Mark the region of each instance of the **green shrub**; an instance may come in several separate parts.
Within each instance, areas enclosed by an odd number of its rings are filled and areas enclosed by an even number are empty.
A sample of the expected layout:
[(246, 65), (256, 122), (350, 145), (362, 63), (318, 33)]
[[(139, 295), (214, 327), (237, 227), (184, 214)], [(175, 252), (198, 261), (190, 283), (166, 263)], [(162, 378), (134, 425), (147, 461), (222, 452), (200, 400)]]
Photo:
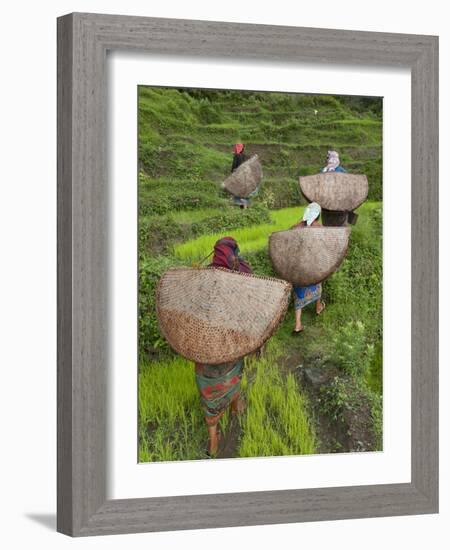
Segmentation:
[(223, 214), (218, 215), (206, 218), (198, 222), (193, 223), (191, 227), (191, 232), (193, 236), (198, 236), (204, 234), (222, 231), (226, 231), (237, 228), (266, 223), (270, 223), (271, 219), (269, 210), (262, 205), (255, 205), (250, 208), (244, 210), (234, 207), (226, 209)]
[(146, 255), (151, 255), (160, 254), (168, 251), (173, 242), (183, 237), (184, 233), (182, 225), (175, 222), (173, 218), (170, 216), (162, 216), (151, 218), (141, 218), (139, 222), (139, 255), (141, 258)]
[(146, 257), (140, 260), (139, 265), (139, 353), (141, 360), (153, 355), (162, 349), (168, 350), (168, 345), (165, 339), (161, 336), (156, 315), (156, 286), (163, 272), (172, 267), (179, 265), (179, 261), (170, 257), (160, 256), (153, 258)]
[(332, 420), (344, 422), (345, 420), (345, 412), (348, 411), (353, 410), (358, 406), (358, 402), (354, 398), (350, 390), (348, 379), (344, 379), (336, 376), (329, 384), (321, 386), (320, 391), (320, 405), (322, 412), (326, 413)]
[(155, 178), (163, 176), (185, 179), (212, 177), (223, 179), (223, 176), (229, 172), (231, 164), (231, 156), (209, 146), (205, 146), (199, 143), (192, 143), (192, 128), (186, 128), (186, 134), (172, 135), (170, 142), (165, 142), (161, 136), (157, 138), (145, 135), (139, 143), (139, 156), (141, 167), (147, 175)]
[(370, 218), (373, 230), (374, 233), (381, 238), (382, 238), (383, 225), (382, 216), (382, 209), (381, 205), (380, 205), (370, 211)]
[(368, 196), (368, 200), (375, 201), (382, 201), (382, 160), (380, 155), (380, 157), (372, 159), (352, 160), (345, 164), (346, 169), (350, 172), (355, 173), (361, 173), (367, 176), (369, 185)]
[[(351, 417), (352, 413), (358, 417), (358, 424), (365, 423), (365, 428), (372, 432), (375, 442), (375, 450), (382, 450), (382, 397), (374, 392), (361, 381), (355, 378), (346, 376), (342, 377), (336, 376), (330, 383), (322, 386), (320, 390), (320, 407), (323, 413), (336, 422), (346, 422)], [(368, 416), (361, 413), (365, 407), (368, 407), (369, 412)]]
[(350, 243), (347, 255), (337, 272), (323, 283), (323, 296), (329, 307), (319, 320), (327, 336), (323, 342), (323, 355), (341, 368), (343, 372), (364, 378), (374, 390), (381, 391), (382, 375), (382, 257), (381, 234), (381, 207), (368, 203), (359, 210), (360, 216), (356, 225), (352, 229)]
[[(358, 232), (355, 227), (352, 232), (348, 253), (337, 272), (323, 283), (324, 297), (327, 303), (341, 306), (333, 309), (333, 323), (332, 330), (348, 321), (354, 321), (363, 320), (369, 343), (374, 343), (381, 335), (382, 295), (382, 250), (379, 242), (367, 227), (365, 231)], [(330, 310), (328, 317), (332, 314)]]
[(270, 208), (284, 208), (307, 204), (299, 189), (298, 176), (290, 178), (264, 178), (258, 197), (258, 200)]
[(141, 178), (141, 182), (139, 188), (139, 216), (154, 216), (184, 210), (192, 210), (200, 208), (219, 208), (228, 206), (228, 201), (222, 196), (218, 194), (217, 186), (213, 182), (199, 180), (162, 178), (156, 180), (149, 178)]
[[(262, 205), (255, 205), (245, 211), (235, 207), (229, 207), (222, 209), (220, 214), (206, 216), (190, 223), (188, 215), (180, 222), (175, 219), (177, 213), (150, 217), (141, 217), (139, 223), (139, 250), (140, 256), (152, 254), (161, 254), (169, 251), (175, 242), (214, 232), (223, 232), (223, 237), (228, 232), (235, 229), (258, 224), (267, 223), (271, 221), (269, 210)], [(194, 221), (196, 211), (192, 210)]]
[(367, 342), (367, 338), (366, 329), (362, 321), (350, 321), (336, 328), (332, 340), (333, 350), (331, 358), (335, 364), (341, 368), (345, 373), (356, 377), (360, 377), (366, 375), (369, 369), (374, 356), (374, 345)]
[(273, 270), (267, 247), (266, 247), (256, 251), (249, 252), (244, 255), (244, 259), (248, 262), (251, 267), (253, 272), (258, 275), (278, 277)]
[(365, 377), (365, 381), (368, 387), (377, 395), (382, 396), (383, 390), (383, 346), (382, 341), (383, 340), (379, 339), (374, 346), (374, 350), (369, 368)]
[(220, 110), (212, 103), (206, 98), (202, 98), (199, 102), (199, 118), (202, 123), (217, 123), (221, 121), (223, 116)]
[(340, 96), (339, 101), (351, 110), (364, 115), (367, 116), (367, 113), (372, 113), (373, 116), (381, 118), (382, 114), (383, 104), (383, 99), (380, 97), (354, 96)]

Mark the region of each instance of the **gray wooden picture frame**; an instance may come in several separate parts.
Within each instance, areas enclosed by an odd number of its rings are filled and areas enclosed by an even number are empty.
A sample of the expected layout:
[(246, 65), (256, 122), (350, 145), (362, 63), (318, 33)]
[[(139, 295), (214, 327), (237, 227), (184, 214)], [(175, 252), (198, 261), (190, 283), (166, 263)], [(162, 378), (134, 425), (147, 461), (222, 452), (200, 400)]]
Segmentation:
[[(438, 37), (381, 33), (75, 13), (58, 18), (58, 428), (57, 530), (72, 536), (204, 528), (433, 513), (438, 512)], [(237, 56), (237, 43), (240, 57), (253, 59), (401, 67), (410, 68), (412, 76), (412, 350), (412, 450), (412, 476), (411, 483), (116, 500), (107, 500), (106, 452), (108, 336), (108, 195), (106, 145), (106, 53), (110, 50), (131, 50), (153, 54), (229, 57)]]

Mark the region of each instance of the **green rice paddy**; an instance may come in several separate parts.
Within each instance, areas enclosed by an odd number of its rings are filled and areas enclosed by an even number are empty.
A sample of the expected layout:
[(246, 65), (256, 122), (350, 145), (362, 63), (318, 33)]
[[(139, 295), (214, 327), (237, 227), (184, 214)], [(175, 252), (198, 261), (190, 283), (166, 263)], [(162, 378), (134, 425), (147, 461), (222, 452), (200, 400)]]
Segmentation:
[[(233, 236), (239, 244), (242, 253), (246, 253), (264, 248), (267, 244), (269, 236), (272, 232), (289, 228), (300, 220), (303, 214), (304, 207), (292, 207), (280, 210), (271, 211), (270, 215), (272, 219), (272, 223), (246, 227), (233, 231)], [(196, 239), (181, 243), (174, 246), (174, 255), (182, 260), (189, 261), (196, 260), (204, 257), (209, 254), (217, 240), (224, 236), (223, 231), (202, 236)]]
[[(358, 210), (359, 220), (352, 230), (349, 252), (339, 270), (323, 284), (323, 293), (328, 307), (320, 317), (315, 316), (313, 307), (306, 308), (303, 314), (305, 330), (300, 336), (292, 336), (294, 315), (292, 303), (284, 321), (258, 357), (246, 357), (242, 389), (247, 405), (245, 412), (237, 420), (226, 414), (219, 423), (224, 440), (230, 442), (227, 456), (246, 457), (311, 454), (339, 450), (338, 442), (326, 441), (321, 425), (324, 419), (336, 416), (342, 423), (361, 397), (371, 404), (368, 417), (359, 419), (369, 431), (380, 430), (382, 375), (381, 287), (382, 275), (381, 220), (381, 117), (378, 102), (328, 96), (300, 96), (290, 94), (168, 90), (141, 87), (139, 98), (139, 153), (140, 167), (139, 190), (139, 239), (139, 462), (206, 459), (206, 431), (192, 364), (172, 351), (159, 331), (155, 313), (155, 288), (161, 274), (174, 265), (191, 265), (208, 255), (219, 238), (229, 234), (236, 239), (242, 253), (256, 273), (274, 275), (267, 252), (268, 239), (271, 232), (290, 228), (301, 219), (305, 203), (298, 190), (298, 176), (317, 172), (329, 148), (340, 150), (343, 165), (350, 171), (367, 173), (370, 183), (369, 200)], [(263, 165), (264, 177), (260, 192), (249, 211), (239, 211), (220, 187), (231, 166), (230, 144), (245, 141), (248, 152), (258, 152)], [(301, 374), (306, 366), (322, 366), (332, 363), (343, 384), (335, 384), (335, 393), (327, 395), (326, 410), (314, 395), (307, 391)], [(358, 382), (358, 396), (352, 394), (346, 381), (348, 377)], [(377, 443), (372, 450), (382, 448), (378, 431)], [(356, 335), (353, 326), (361, 327)]]

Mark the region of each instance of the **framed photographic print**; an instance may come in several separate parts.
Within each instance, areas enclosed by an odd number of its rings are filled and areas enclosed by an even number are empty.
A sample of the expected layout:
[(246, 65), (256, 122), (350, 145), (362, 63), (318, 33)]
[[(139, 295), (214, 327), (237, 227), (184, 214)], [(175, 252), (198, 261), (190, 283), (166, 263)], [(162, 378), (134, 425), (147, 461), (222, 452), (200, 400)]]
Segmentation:
[(72, 536), (306, 521), (437, 512), (437, 129), (437, 37), (71, 13), (58, 21), (58, 530)]

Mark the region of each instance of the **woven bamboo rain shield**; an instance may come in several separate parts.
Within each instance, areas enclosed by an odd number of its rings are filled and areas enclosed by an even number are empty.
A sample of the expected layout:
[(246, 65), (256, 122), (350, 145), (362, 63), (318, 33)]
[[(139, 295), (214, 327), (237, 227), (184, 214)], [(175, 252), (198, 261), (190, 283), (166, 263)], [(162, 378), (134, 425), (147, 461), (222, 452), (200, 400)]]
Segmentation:
[(365, 175), (352, 174), (335, 172), (327, 172), (299, 178), (301, 192), (309, 202), (317, 202), (324, 209), (332, 211), (351, 211), (355, 209), (359, 206), (366, 200), (368, 192), (368, 181)]
[(210, 364), (220, 364), (234, 361), (256, 350), (271, 336), (282, 320), (286, 312), (292, 287), (286, 281), (218, 268), (174, 268), (165, 272), (160, 279), (157, 290), (157, 314), (161, 331), (173, 349), (186, 358), (199, 363)]
[(223, 182), (222, 187), (230, 193), (237, 197), (246, 198), (256, 190), (262, 179), (262, 168), (259, 160), (258, 155), (254, 155), (248, 160), (243, 163)]
[(347, 252), (350, 231), (349, 227), (326, 227), (320, 226), (274, 232), (269, 239), (269, 253), (275, 270), (279, 276), (297, 286), (306, 286), (318, 283), (322, 281), (338, 269)]

